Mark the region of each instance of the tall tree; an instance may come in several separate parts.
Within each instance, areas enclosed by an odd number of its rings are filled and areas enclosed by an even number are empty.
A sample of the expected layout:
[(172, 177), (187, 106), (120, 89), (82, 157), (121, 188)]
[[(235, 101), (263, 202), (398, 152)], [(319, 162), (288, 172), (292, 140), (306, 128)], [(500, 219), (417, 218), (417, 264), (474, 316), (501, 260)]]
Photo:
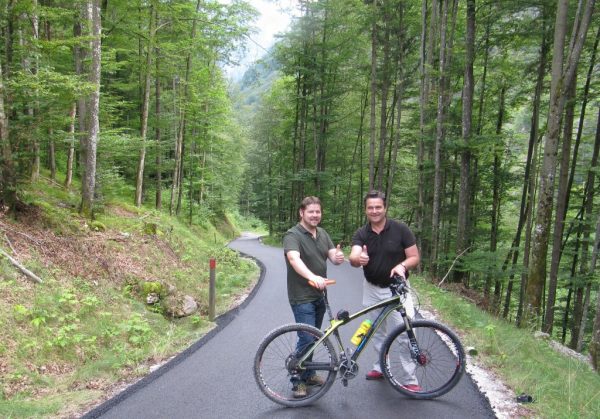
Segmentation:
[[(160, 54), (158, 50), (155, 55), (156, 57), (155, 64), (156, 68), (155, 87), (155, 119), (156, 123), (155, 128), (156, 162), (156, 181), (155, 202), (155, 206), (158, 210), (162, 209), (162, 154), (163, 152), (161, 144), (162, 138), (162, 131), (160, 122), (162, 113), (161, 99), (162, 101), (161, 92), (161, 83), (159, 75), (160, 73)], [(157, 13), (157, 19), (158, 21), (158, 11)]]
[[(470, 143), (472, 128), (472, 115), (474, 88), (474, 77), (473, 73), (475, 42), (475, 13), (476, 7), (475, 0), (467, 0), (466, 26), (465, 47), (466, 51), (462, 98), (462, 131), (463, 149), (461, 153), (460, 184), (458, 207), (458, 213), (456, 247), (457, 254), (463, 253), (467, 247), (468, 221), (468, 216), (470, 213), (470, 201), (471, 197), (470, 188), (471, 179), (470, 174), (471, 156)], [(461, 276), (464, 275), (464, 271), (460, 270), (458, 276), (457, 280), (462, 280)]]
[(144, 77), (142, 107), (141, 111), (140, 146), (138, 165), (136, 176), (135, 205), (139, 207), (142, 203), (144, 175), (146, 152), (146, 140), (148, 128), (148, 119), (150, 99), (152, 56), (154, 52), (156, 18), (155, 5), (151, 2), (148, 13), (149, 17), (148, 40), (146, 54)]
[[(170, 206), (169, 210), (171, 214), (178, 214), (180, 210), (180, 204), (183, 191), (183, 165), (185, 137), (187, 122), (186, 105), (189, 99), (189, 85), (192, 68), (193, 51), (188, 50), (185, 59), (185, 70), (183, 82), (183, 93), (182, 102), (184, 105), (179, 110), (179, 116), (176, 141), (175, 154), (175, 165), (172, 178), (172, 182), (170, 202)], [(201, 0), (198, 0), (195, 8), (195, 14), (192, 20), (192, 25), (190, 39), (193, 43), (196, 37), (198, 14), (202, 4)]]
[(377, 139), (376, 128), (377, 127), (376, 120), (377, 90), (377, 62), (378, 40), (378, 27), (377, 29), (378, 8), (377, 1), (372, 1), (371, 44), (371, 68), (370, 91), (370, 130), (369, 153), (369, 190), (375, 189), (376, 185), (375, 173), (376, 165), (376, 143)]
[(100, 88), (101, 66), (101, 18), (99, 0), (88, 0), (86, 4), (87, 10), (87, 15), (91, 29), (91, 33), (90, 50), (92, 59), (90, 70), (89, 80), (94, 89), (89, 97), (88, 108), (89, 121), (88, 124), (88, 132), (85, 141), (85, 149), (84, 174), (82, 180), (82, 199), (80, 207), (80, 213), (87, 218), (92, 218), (93, 214), (93, 209), (96, 178), (96, 155), (97, 147), (100, 131), (99, 119), (100, 107)]
[(437, 28), (437, 6), (438, 0), (432, 0), (431, 10), (429, 20), (429, 31), (427, 30), (428, 14), (428, 4), (427, 0), (422, 0), (421, 17), (421, 35), (419, 69), (420, 82), (419, 89), (419, 135), (417, 157), (417, 167), (418, 175), (417, 194), (416, 229), (419, 234), (417, 236), (417, 243), (422, 252), (428, 254), (428, 246), (424, 245), (425, 224), (426, 216), (426, 180), (425, 165), (426, 143), (429, 133), (429, 128), (427, 124), (429, 113), (429, 106), (431, 86), (433, 78), (432, 74), (434, 58), (434, 42), (436, 38)]
[(16, 177), (13, 160), (11, 144), (9, 134), (9, 120), (5, 110), (5, 91), (3, 79), (2, 66), (0, 62), (0, 144), (2, 156), (0, 168), (0, 190), (2, 199), (2, 203), (12, 211), (14, 211), (17, 203), (16, 184)]
[(437, 276), (437, 258), (440, 251), (440, 226), (442, 199), (442, 191), (443, 187), (442, 180), (442, 149), (445, 136), (446, 100), (447, 72), (448, 56), (449, 52), (448, 45), (448, 4), (450, 0), (442, 0), (442, 9), (440, 29), (439, 68), (437, 99), (436, 133), (435, 137), (434, 154), (434, 175), (431, 236), (432, 240), (430, 262), (430, 271), (434, 278)]

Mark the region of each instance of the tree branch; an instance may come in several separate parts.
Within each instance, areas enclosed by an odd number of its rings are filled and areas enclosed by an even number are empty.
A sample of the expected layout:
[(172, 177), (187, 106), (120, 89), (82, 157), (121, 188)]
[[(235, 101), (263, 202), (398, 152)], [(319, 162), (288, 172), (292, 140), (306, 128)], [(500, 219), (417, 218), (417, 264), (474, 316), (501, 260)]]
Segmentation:
[(457, 255), (446, 274), (440, 282), (439, 281), (438, 287), (440, 287), (447, 278), (452, 270), (453, 266), (455, 265), (457, 261), (466, 251), (470, 249), (470, 247), (465, 248), (460, 254)]
[(42, 283), (42, 279), (41, 279), (36, 275), (30, 271), (13, 258), (7, 253), (2, 249), (0, 249), (0, 254), (4, 256), (15, 266), (27, 277), (31, 280), (36, 283)]

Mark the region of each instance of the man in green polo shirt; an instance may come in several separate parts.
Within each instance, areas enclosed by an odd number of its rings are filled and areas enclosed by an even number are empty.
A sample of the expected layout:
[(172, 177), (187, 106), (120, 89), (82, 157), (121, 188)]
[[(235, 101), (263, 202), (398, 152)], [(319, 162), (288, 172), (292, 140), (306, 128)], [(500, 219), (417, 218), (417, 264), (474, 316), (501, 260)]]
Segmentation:
[[(300, 222), (287, 231), (283, 239), (284, 251), (287, 269), (287, 283), (288, 297), (296, 322), (308, 324), (320, 329), (326, 309), (322, 291), (325, 287), (325, 281), (327, 274), (327, 259), (339, 266), (344, 260), (344, 255), (339, 246), (335, 247), (327, 232), (322, 228), (318, 226), (322, 216), (320, 199), (311, 195), (302, 200), (299, 210)], [(299, 378), (292, 379), (294, 397), (302, 398), (307, 396), (306, 385), (320, 385), (324, 384), (324, 379), (313, 372), (306, 372)], [(297, 351), (300, 352), (312, 342), (312, 338), (303, 333), (298, 333)]]

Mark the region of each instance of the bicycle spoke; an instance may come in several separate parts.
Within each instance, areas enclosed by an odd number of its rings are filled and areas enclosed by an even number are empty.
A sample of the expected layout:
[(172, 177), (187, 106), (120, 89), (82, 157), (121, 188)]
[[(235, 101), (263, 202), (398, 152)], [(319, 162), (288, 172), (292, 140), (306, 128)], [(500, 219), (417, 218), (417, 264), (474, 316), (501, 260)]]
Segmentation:
[[(279, 328), (270, 333), (260, 345), (255, 358), (254, 367), (254, 373), (256, 381), (261, 391), (270, 399), (285, 406), (297, 407), (312, 403), (326, 393), (335, 380), (337, 360), (334, 349), (328, 340), (323, 341), (308, 358), (306, 364), (298, 368), (297, 365), (299, 360), (308, 348), (297, 349), (298, 333), (303, 333), (311, 337), (313, 342), (319, 339), (324, 334), (314, 327), (301, 324), (291, 324)], [(307, 380), (310, 376), (316, 374), (324, 380), (323, 386), (308, 386), (308, 391), (306, 397), (294, 397), (293, 390), (294, 385)]]
[(415, 352), (410, 342), (404, 326), (397, 329), (388, 337), (382, 348), (381, 362), (384, 367), (384, 373), (392, 386), (401, 393), (417, 398), (434, 398), (443, 395), (454, 387), (464, 372), (465, 355), (461, 344), (455, 334), (446, 327), (435, 322), (423, 320), (413, 322), (412, 326), (418, 353)]

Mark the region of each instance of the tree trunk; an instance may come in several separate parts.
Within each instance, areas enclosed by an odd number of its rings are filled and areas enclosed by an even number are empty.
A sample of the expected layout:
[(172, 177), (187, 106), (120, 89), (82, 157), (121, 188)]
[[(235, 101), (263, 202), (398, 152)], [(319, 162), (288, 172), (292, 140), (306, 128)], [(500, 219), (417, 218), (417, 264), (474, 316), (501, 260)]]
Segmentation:
[(13, 160), (11, 144), (9, 136), (9, 120), (5, 111), (5, 92), (2, 71), (2, 67), (0, 64), (0, 144), (2, 155), (2, 159), (0, 160), (1, 168), (0, 172), (1, 176), (0, 190), (2, 198), (2, 204), (9, 208), (9, 211), (14, 212), (17, 203), (16, 186), (16, 177)]
[[(404, 80), (403, 68), (404, 54), (402, 47), (404, 43), (404, 37), (402, 29), (399, 30), (397, 45), (398, 43), (399, 46), (396, 58), (396, 84), (395, 88), (396, 116), (396, 127), (394, 133), (393, 143), (389, 165), (389, 171), (386, 189), (386, 195), (389, 199), (392, 194), (394, 178), (395, 178), (396, 164), (397, 154), (401, 139), (400, 131), (402, 116), (403, 84)], [(403, 26), (403, 18), (404, 12), (403, 5), (400, 5), (398, 10), (399, 16), (399, 25), (401, 29)]]
[(13, 62), (14, 44), (14, 23), (15, 17), (14, 8), (16, 0), (8, 0), (6, 7), (6, 31), (4, 32), (5, 38), (5, 45), (6, 67), (5, 76), (8, 80), (11, 75)]
[[(460, 180), (460, 185), (458, 205), (458, 212), (456, 246), (456, 254), (459, 255), (467, 248), (468, 218), (470, 211), (469, 205), (471, 196), (470, 189), (470, 165), (471, 160), (470, 141), (472, 130), (472, 115), (474, 88), (474, 77), (473, 73), (474, 53), (475, 31), (475, 0), (467, 0), (466, 36), (465, 45), (466, 50), (463, 88), (462, 95), (462, 138), (464, 143), (461, 153)], [(465, 274), (464, 270), (458, 270), (455, 275), (455, 280), (462, 282), (463, 278)]]
[(99, 0), (87, 0), (88, 16), (90, 17), (91, 33), (92, 39), (90, 43), (92, 59), (90, 71), (90, 82), (94, 89), (89, 99), (89, 129), (86, 141), (85, 175), (82, 181), (82, 199), (80, 209), (80, 214), (87, 218), (93, 218), (93, 209), (95, 189), (96, 163), (96, 149), (100, 131), (99, 120), (100, 79), (101, 65), (101, 17), (100, 13)]
[(539, 172), (539, 152), (540, 142), (538, 141), (534, 150), (532, 165), (533, 172), (529, 178), (528, 192), (525, 219), (525, 237), (523, 249), (523, 268), (521, 271), (521, 277), (519, 298), (516, 319), (517, 326), (523, 326), (523, 315), (525, 304), (525, 299), (528, 280), (528, 268), (530, 265), (531, 251), (532, 235), (533, 215), (535, 198), (535, 194), (537, 189), (536, 178)]
[(591, 229), (593, 213), (593, 204), (595, 185), (595, 172), (598, 165), (598, 158), (600, 150), (600, 111), (599, 113), (594, 148), (589, 170), (588, 171), (586, 183), (586, 193), (584, 209), (584, 221), (582, 225), (583, 233), (582, 247), (580, 265), (580, 276), (585, 279), (585, 296), (583, 296), (583, 287), (578, 287), (578, 296), (584, 297), (584, 303), (577, 312), (578, 316), (574, 316), (574, 324), (571, 347), (581, 353), (583, 343), (583, 339), (589, 306), (591, 286), (591, 275), (594, 270), (595, 259), (588, 267), (588, 261), (590, 257), (589, 246), (591, 239)]
[[(161, 135), (161, 126), (160, 122), (161, 116), (161, 90), (159, 60), (159, 51), (157, 50), (155, 54), (156, 59), (155, 62), (156, 69), (155, 86), (155, 118), (156, 122), (155, 129), (156, 159), (156, 184), (155, 205), (156, 209), (161, 210), (162, 208), (162, 158)], [(157, 22), (158, 20), (158, 14), (157, 17)]]
[[(426, 123), (428, 111), (430, 79), (430, 70), (431, 68), (434, 31), (427, 31), (427, 0), (422, 0), (421, 17), (421, 29), (420, 60), (419, 64), (420, 82), (419, 115), (419, 135), (417, 155), (417, 167), (418, 175), (417, 186), (418, 202), (416, 218), (416, 231), (421, 234), (417, 234), (417, 244), (422, 253), (427, 253), (423, 242), (423, 238), (425, 215), (425, 175), (424, 171), (425, 151)], [(434, 25), (432, 17), (431, 25)], [(432, 7), (432, 16), (433, 14), (433, 5)]]
[[(76, 113), (78, 120), (79, 142), (80, 144), (79, 159), (81, 171), (81, 179), (85, 179), (86, 144), (85, 137), (87, 130), (87, 102), (84, 96), (80, 96), (77, 100), (77, 109)], [(82, 41), (83, 34), (82, 25), (80, 20), (76, 20), (73, 30), (74, 36), (78, 41), (74, 46), (73, 51), (75, 72), (82, 80), (86, 72), (85, 63), (87, 56), (87, 50), (82, 46), (84, 41)], [(89, 20), (87, 8), (83, 7), (81, 14), (81, 19)]]
[[(30, 20), (32, 32), (31, 37), (32, 42), (26, 42), (24, 33), (21, 31), (20, 41), (20, 45), (23, 51), (29, 51), (23, 56), (22, 65), (24, 71), (33, 75), (37, 74), (38, 68), (38, 55), (36, 49), (39, 39), (39, 21), (37, 11), (37, 0), (33, 0), (31, 4), (31, 13), (28, 17), (25, 13), (22, 16), (23, 20)], [(28, 105), (27, 110), (27, 114), (34, 129), (29, 132), (31, 144), (31, 149), (32, 153), (31, 157), (30, 176), (32, 182), (38, 181), (40, 174), (40, 152), (39, 131), (38, 124), (34, 121), (39, 112), (38, 93), (36, 88), (33, 93), (34, 99)]]
[(371, 46), (371, 60), (370, 103), (370, 133), (369, 166), (369, 190), (375, 189), (375, 156), (376, 134), (376, 107), (377, 85), (377, 50), (378, 46), (377, 37), (377, 2), (373, 0), (372, 13)]
[[(188, 101), (188, 94), (189, 90), (188, 86), (190, 77), (192, 54), (188, 52), (186, 59), (183, 99), (183, 107), (179, 110), (180, 114), (175, 151), (175, 168), (174, 168), (169, 210), (171, 215), (174, 213), (179, 214), (182, 192), (183, 178), (183, 157), (187, 114), (186, 113), (186, 105)], [(202, 2), (198, 0), (196, 5), (195, 14), (192, 23), (192, 27), (190, 39), (193, 41), (196, 37), (197, 23), (197, 18)], [(177, 206), (175, 201), (177, 198)]]
[[(48, 160), (50, 171), (50, 177), (54, 182), (56, 179), (56, 147), (54, 137), (54, 130), (51, 128), (49, 128), (49, 137), (48, 156)], [(44, 25), (45, 37), (47, 41), (51, 41), (52, 39), (51, 25), (49, 21), (45, 19)]]
[(565, 120), (563, 128), (563, 141), (561, 159), (559, 174), (559, 179), (553, 237), (548, 288), (547, 304), (542, 325), (542, 330), (547, 333), (551, 334), (553, 327), (557, 282), (558, 284), (558, 274), (562, 252), (562, 239), (566, 214), (568, 209), (567, 202), (569, 193), (568, 184), (569, 165), (571, 158), (571, 144), (575, 102), (574, 102), (576, 80), (574, 80), (567, 92), (569, 99), (566, 111)]
[[(598, 371), (600, 371), (600, 292), (597, 293), (596, 309), (596, 313), (594, 321), (592, 335), (589, 350), (594, 368)], [(591, 267), (593, 273), (595, 270), (599, 247), (600, 247), (600, 216), (599, 214), (596, 223), (596, 228), (594, 248)], [(598, 125), (600, 125), (600, 111), (599, 109), (598, 121)], [(600, 132), (598, 129), (596, 133)]]
[(77, 105), (76, 102), (73, 102), (69, 114), (69, 118), (70, 122), (69, 127), (68, 145), (67, 156), (66, 175), (64, 184), (67, 189), (71, 187), (73, 176), (73, 170), (75, 150), (75, 122)]
[[(532, 208), (533, 198), (533, 191), (530, 187), (532, 174), (537, 158), (536, 145), (538, 141), (539, 131), (539, 118), (541, 103), (541, 99), (546, 71), (546, 64), (548, 49), (548, 45), (546, 41), (546, 28), (544, 24), (542, 32), (542, 41), (540, 49), (540, 56), (538, 64), (537, 79), (534, 93), (530, 132), (521, 199), (520, 210), (518, 220), (517, 230), (511, 246), (503, 265), (503, 272), (507, 269), (510, 263), (512, 267), (509, 279), (503, 312), (503, 317), (507, 319), (510, 308), (511, 297), (516, 267), (518, 260), (522, 231), (530, 216)], [(522, 306), (520, 298), (519, 303), (519, 317)]]
[(439, 80), (437, 96), (437, 104), (436, 131), (434, 151), (434, 180), (433, 195), (431, 241), (432, 239), (430, 263), (430, 271), (433, 278), (437, 278), (437, 259), (439, 251), (439, 240), (442, 187), (442, 144), (444, 140), (445, 132), (445, 111), (444, 107), (445, 101), (446, 73), (447, 51), (447, 42), (448, 0), (443, 0), (442, 5), (443, 9), (442, 13), (440, 31), (439, 72)]
[(388, 8), (384, 5), (382, 8), (383, 12), (383, 43), (382, 47), (383, 51), (383, 61), (381, 75), (381, 85), (380, 89), (381, 94), (380, 113), (379, 142), (378, 153), (377, 174), (375, 183), (378, 190), (383, 191), (385, 182), (384, 176), (385, 172), (385, 155), (388, 133), (388, 124), (387, 120), (388, 112), (388, 96), (390, 88), (390, 23)]
[[(503, 126), (505, 111), (505, 98), (507, 89), (504, 84), (501, 89), (500, 96), (498, 114), (496, 126), (496, 141), (494, 153), (493, 172), (493, 183), (491, 219), (490, 240), (490, 252), (494, 254), (497, 250), (498, 234), (500, 219), (500, 211), (502, 182), (501, 165), (501, 157), (504, 151), (504, 142), (500, 140)], [(494, 265), (492, 273), (487, 273), (484, 288), (484, 296), (486, 301), (490, 301), (491, 287), (492, 278), (496, 281), (495, 287), (497, 290), (500, 286), (497, 279), (498, 273)], [(490, 308), (496, 307), (495, 304), (491, 304)]]
[(154, 51), (155, 27), (154, 5), (150, 3), (149, 12), (149, 19), (148, 42), (146, 56), (146, 62), (144, 80), (144, 91), (141, 116), (140, 143), (141, 141), (136, 178), (135, 205), (139, 207), (142, 203), (146, 148), (146, 141), (148, 125), (148, 119), (150, 98), (151, 80), (151, 75), (152, 55)]
[(54, 181), (56, 180), (56, 154), (54, 138), (54, 131), (51, 127), (48, 131), (49, 140), (48, 149), (48, 160), (50, 171), (50, 179)]

